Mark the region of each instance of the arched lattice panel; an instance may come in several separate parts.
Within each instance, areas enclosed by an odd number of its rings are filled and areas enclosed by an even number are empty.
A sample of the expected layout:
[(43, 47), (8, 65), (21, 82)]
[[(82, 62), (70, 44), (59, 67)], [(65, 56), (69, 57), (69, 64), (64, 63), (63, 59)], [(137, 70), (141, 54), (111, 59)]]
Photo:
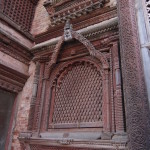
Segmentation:
[(84, 127), (101, 127), (102, 125), (102, 106), (103, 92), (102, 77), (100, 73), (95, 66), (91, 64), (86, 62), (81, 62), (83, 63), (76, 63), (70, 66), (64, 70), (58, 79), (55, 88), (54, 104), (51, 108), (53, 115), (51, 115), (49, 127), (52, 128), (66, 128), (71, 127), (69, 128)]

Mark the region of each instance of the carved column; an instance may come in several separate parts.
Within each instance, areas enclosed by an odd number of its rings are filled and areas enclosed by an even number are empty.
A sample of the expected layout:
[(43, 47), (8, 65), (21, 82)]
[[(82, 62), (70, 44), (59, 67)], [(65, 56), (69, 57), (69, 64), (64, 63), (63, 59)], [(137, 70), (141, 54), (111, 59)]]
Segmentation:
[(123, 102), (122, 98), (121, 83), (121, 75), (119, 63), (118, 45), (118, 42), (114, 42), (116, 43), (113, 43), (112, 51), (113, 59), (113, 69), (114, 73), (113, 74), (114, 82), (113, 86), (114, 84), (114, 91), (115, 107), (115, 118), (116, 128), (116, 132), (124, 132), (124, 127), (123, 112)]
[(34, 119), (33, 130), (39, 131), (38, 130), (39, 123), (40, 117), (40, 112), (42, 100), (42, 93), (43, 81), (43, 77), (45, 69), (45, 64), (43, 63), (41, 63), (40, 72), (40, 76), (38, 88), (37, 93), (36, 103), (35, 110), (34, 115), (35, 113)]
[(33, 87), (32, 95), (30, 108), (30, 112), (28, 122), (28, 130), (32, 130), (33, 123), (34, 117), (35, 108), (37, 95), (37, 92), (39, 80), (40, 69), (40, 65), (39, 62), (36, 62), (36, 66), (34, 78)]
[(121, 60), (122, 68), (123, 82), (124, 96), (126, 107), (126, 112), (127, 130), (128, 134), (129, 142), (128, 146), (130, 150), (149, 150), (150, 146), (150, 141), (149, 137), (150, 135), (149, 128), (150, 130), (149, 121), (149, 116), (147, 115), (150, 115), (148, 105), (148, 100), (144, 81), (143, 70), (141, 61), (140, 48), (140, 44), (138, 36), (136, 19), (135, 10), (135, 1), (133, 0), (118, 0), (118, 7), (119, 25), (120, 31), (121, 53)]
[(109, 93), (109, 89), (108, 91), (109, 87), (109, 73), (108, 69), (105, 69), (105, 76), (103, 80), (104, 80), (103, 86), (104, 90), (103, 88), (104, 92), (103, 97), (104, 100), (103, 105), (103, 122), (104, 132), (110, 132), (110, 127), (111, 129), (110, 125), (111, 127), (110, 122), (110, 106)]

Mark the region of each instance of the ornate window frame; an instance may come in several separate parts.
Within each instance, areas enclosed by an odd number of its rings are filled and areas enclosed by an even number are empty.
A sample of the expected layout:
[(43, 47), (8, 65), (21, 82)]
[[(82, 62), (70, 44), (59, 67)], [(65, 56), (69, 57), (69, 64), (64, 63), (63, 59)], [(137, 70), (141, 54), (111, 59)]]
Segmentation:
[[(81, 122), (80, 124), (75, 123), (61, 124), (53, 124), (53, 128), (51, 123), (48, 128), (48, 129), (52, 128), (56, 129), (59, 128), (63, 129), (68, 128), (86, 128), (84, 127), (92, 128), (96, 127), (97, 128), (103, 128), (103, 122), (106, 126), (107, 122), (104, 122), (104, 120), (106, 121), (105, 117), (106, 115), (106, 108), (103, 107), (106, 106), (107, 101), (105, 97), (107, 97), (105, 91), (108, 91), (107, 86), (109, 89), (109, 86), (105, 79), (106, 75), (105, 72), (101, 66), (97, 65), (96, 66), (95, 59), (91, 60), (91, 58), (90, 57), (86, 57), (84, 58), (76, 59), (70, 62), (66, 62), (66, 63), (61, 65), (57, 67), (56, 68), (53, 72), (50, 78), (50, 83), (48, 83), (52, 86), (49, 86), (49, 88), (47, 92), (51, 91), (50, 94), (52, 96), (47, 98), (50, 99), (51, 102), (50, 107), (51, 107), (50, 109), (49, 124), (50, 122), (52, 123), (53, 110), (55, 98), (54, 97), (56, 82), (56, 78), (58, 75), (58, 79), (57, 80), (61, 80), (59, 79), (62, 78), (63, 74), (62, 69), (63, 67), (63, 70), (66, 70), (66, 68), (75, 64), (76, 63), (80, 63), (80, 64), (84, 62), (86, 63), (90, 63), (96, 67), (98, 72), (101, 74), (102, 80), (103, 89), (102, 92), (102, 105), (103, 103), (101, 110), (102, 108), (102, 114), (101, 116), (103, 121), (87, 123), (83, 122), (85, 123)], [(60, 82), (62, 81), (58, 81)], [(65, 74), (64, 75), (65, 77)]]
[[(64, 34), (60, 39), (58, 42), (58, 43), (55, 48), (54, 53), (52, 55), (51, 60), (46, 67), (45, 74), (45, 80), (49, 80), (52, 72), (54, 68), (54, 65), (56, 68), (56, 65), (59, 53), (64, 42), (68, 42), (72, 40), (73, 39), (75, 39), (84, 45), (87, 49), (92, 57), (100, 61), (102, 65), (102, 71), (103, 69), (105, 73), (105, 77), (104, 82), (106, 83), (102, 83), (105, 85), (105, 90), (104, 88), (105, 94), (105, 102), (102, 107), (104, 107), (101, 109), (109, 110), (109, 105), (107, 105), (109, 102), (108, 86), (109, 70), (109, 64), (106, 57), (101, 52), (97, 51), (93, 45), (92, 45), (90, 41), (85, 38), (84, 37), (84, 36), (77, 32), (73, 30), (72, 31), (72, 27), (68, 21), (67, 20), (64, 30)], [(104, 121), (103, 123), (104, 131), (110, 131), (110, 115), (109, 117), (108, 112), (107, 110), (104, 116), (103, 114), (103, 119)], [(48, 86), (49, 82), (45, 82), (47, 83), (45, 85), (47, 90)], [(47, 120), (47, 115), (43, 117), (44, 119), (42, 120)], [(45, 129), (47, 130), (47, 128), (45, 125)], [(46, 114), (47, 114), (47, 112), (43, 113)], [(45, 103), (48, 104), (48, 102)], [(105, 115), (106, 118), (104, 118)], [(47, 93), (46, 95), (48, 95)], [(48, 97), (47, 99), (49, 99)]]

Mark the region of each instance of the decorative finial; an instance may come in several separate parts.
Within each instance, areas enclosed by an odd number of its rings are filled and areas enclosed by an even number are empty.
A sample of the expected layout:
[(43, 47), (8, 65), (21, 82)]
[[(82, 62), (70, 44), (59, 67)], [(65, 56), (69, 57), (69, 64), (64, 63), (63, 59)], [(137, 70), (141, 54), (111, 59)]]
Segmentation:
[(64, 29), (64, 35), (65, 41), (69, 41), (72, 40), (72, 24), (70, 24), (70, 20), (68, 19), (66, 22)]

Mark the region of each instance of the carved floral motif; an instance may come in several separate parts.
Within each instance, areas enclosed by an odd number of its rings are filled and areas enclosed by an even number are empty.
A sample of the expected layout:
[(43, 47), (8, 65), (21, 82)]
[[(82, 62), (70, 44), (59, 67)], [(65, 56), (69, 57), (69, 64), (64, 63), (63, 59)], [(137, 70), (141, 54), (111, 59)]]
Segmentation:
[(136, 19), (135, 8), (135, 0), (118, 0), (118, 11), (120, 30), (121, 51), (122, 71), (123, 79), (124, 97), (126, 105), (126, 114), (127, 130), (129, 139), (129, 143), (128, 145), (130, 150), (148, 150), (150, 147), (150, 121), (148, 103), (148, 98), (146, 92), (142, 66), (141, 59), (140, 45), (138, 32)]

